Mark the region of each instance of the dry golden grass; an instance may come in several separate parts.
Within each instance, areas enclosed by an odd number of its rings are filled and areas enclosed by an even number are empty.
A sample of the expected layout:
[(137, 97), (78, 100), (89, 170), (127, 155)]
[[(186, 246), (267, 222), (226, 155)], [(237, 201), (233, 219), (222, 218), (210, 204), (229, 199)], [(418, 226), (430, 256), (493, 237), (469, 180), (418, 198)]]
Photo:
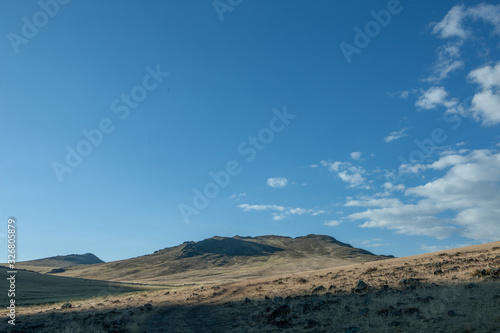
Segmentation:
[[(308, 270), (327, 268), (384, 259), (388, 257), (374, 255), (364, 250), (351, 247), (328, 236), (314, 235), (309, 235), (302, 237), (295, 238), (276, 236), (263, 236), (252, 238), (248, 237), (242, 238), (237, 236), (230, 238), (216, 236), (206, 240), (190, 244), (185, 243), (178, 246), (165, 249), (152, 254), (134, 258), (112, 262), (93, 265), (82, 265), (66, 268), (66, 272), (58, 273), (57, 276), (63, 276), (133, 283), (139, 281), (145, 283), (177, 285), (181, 286), (187, 284), (217, 284), (261, 277), (270, 277), (278, 274), (300, 272)], [(263, 246), (280, 250), (263, 255), (252, 246)], [(201, 247), (196, 255), (187, 255), (195, 246)], [(37, 270), (32, 266), (25, 266), (21, 262), (17, 267)], [(241, 255), (241, 252), (254, 251), (249, 255)]]
[[(421, 255), (306, 272), (283, 274), (265, 278), (244, 280), (228, 283), (169, 288), (102, 297), (72, 303), (72, 308), (61, 310), (62, 303), (22, 308), (19, 318), (19, 333), (33, 329), (39, 332), (173, 332), (399, 332), (500, 332), (500, 280), (496, 269), (500, 267), (500, 241), (476, 246)], [(363, 281), (367, 286), (357, 284), (359, 280)]]

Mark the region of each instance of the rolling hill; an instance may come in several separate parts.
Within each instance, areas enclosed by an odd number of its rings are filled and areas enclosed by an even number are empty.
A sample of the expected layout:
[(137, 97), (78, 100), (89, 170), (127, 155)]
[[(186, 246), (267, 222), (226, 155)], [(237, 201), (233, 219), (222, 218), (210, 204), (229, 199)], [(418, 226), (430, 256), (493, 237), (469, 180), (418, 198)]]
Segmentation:
[(95, 264), (104, 263), (104, 262), (92, 253), (88, 253), (84, 254), (78, 254), (62, 255), (28, 261), (19, 262), (15, 265), (17, 267), (41, 273), (56, 272), (63, 272), (67, 268), (75, 266), (84, 265), (91, 265)]
[(197, 242), (185, 242), (177, 246), (166, 248), (144, 256), (113, 262), (69, 267), (57, 275), (113, 281), (152, 283), (185, 284), (216, 283), (223, 281), (233, 281), (246, 278), (269, 276), (282, 273), (306, 271), (330, 267), (334, 267), (364, 262), (386, 259), (393, 256), (380, 256), (339, 241), (332, 237), (321, 235), (309, 235), (295, 238), (270, 235), (254, 237), (223, 237), (217, 236)]

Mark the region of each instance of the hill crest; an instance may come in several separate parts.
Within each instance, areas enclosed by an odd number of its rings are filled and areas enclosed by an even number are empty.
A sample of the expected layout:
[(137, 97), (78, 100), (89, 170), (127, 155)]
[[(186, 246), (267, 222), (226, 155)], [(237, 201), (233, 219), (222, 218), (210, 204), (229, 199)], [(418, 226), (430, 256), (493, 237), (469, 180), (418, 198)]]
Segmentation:
[(90, 252), (84, 254), (79, 254), (61, 255), (50, 257), (27, 261), (18, 262), (20, 264), (32, 266), (55, 267), (64, 268), (81, 265), (89, 265), (103, 263), (105, 262)]
[(69, 268), (64, 271), (51, 271), (67, 276), (126, 282), (139, 280), (143, 282), (159, 283), (191, 280), (207, 282), (211, 280), (221, 281), (238, 279), (243, 276), (252, 277), (261, 277), (274, 275), (279, 273), (307, 271), (318, 269), (386, 259), (394, 257), (377, 255), (341, 242), (330, 236), (309, 234), (305, 236), (295, 237), (268, 235), (252, 237), (248, 236), (236, 236), (230, 237), (216, 236), (199, 241), (187, 241), (179, 245), (162, 249), (150, 254), (134, 258), (88, 266), (78, 266)]

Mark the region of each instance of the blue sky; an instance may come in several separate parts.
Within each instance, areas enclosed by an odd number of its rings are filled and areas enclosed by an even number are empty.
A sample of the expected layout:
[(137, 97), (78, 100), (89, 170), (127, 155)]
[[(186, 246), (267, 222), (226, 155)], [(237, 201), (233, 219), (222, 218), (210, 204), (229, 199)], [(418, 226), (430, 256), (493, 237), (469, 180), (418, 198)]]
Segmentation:
[[(185, 1), (43, 1), (2, 2), (1, 21), (0, 142), (0, 212), (6, 224), (10, 216), (17, 218), (19, 259), (26, 260), (61, 254), (92, 252), (106, 261), (129, 258), (188, 241), (220, 236), (277, 234), (296, 237), (312, 233), (330, 235), (340, 240), (376, 253), (403, 256), (497, 240), (500, 236), (500, 51), (500, 6), (493, 2), (405, 1)], [(2, 233), (0, 246), (6, 246), (6, 233)]]

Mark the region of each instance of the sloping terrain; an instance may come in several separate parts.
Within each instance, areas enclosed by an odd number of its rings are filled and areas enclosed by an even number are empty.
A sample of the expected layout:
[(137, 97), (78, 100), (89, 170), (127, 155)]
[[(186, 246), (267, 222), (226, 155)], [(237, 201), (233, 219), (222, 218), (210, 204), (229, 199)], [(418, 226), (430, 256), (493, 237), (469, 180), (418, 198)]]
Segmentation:
[(186, 284), (196, 284), (219, 283), (223, 281), (233, 281), (255, 277), (269, 276), (289, 272), (297, 272), (385, 259), (389, 256), (378, 256), (366, 251), (338, 241), (329, 236), (313, 235), (295, 238), (279, 236), (239, 237), (214, 237), (197, 242), (186, 242), (178, 246), (163, 249), (152, 254), (124, 260), (94, 265), (73, 267), (67, 269), (59, 275), (113, 281), (151, 283)]
[[(152, 288), (147, 286), (141, 286), (122, 283), (65, 277), (56, 276), (38, 273), (21, 269), (17, 269), (17, 273), (15, 274), (16, 282), (15, 294), (16, 306), (23, 306), (58, 302), (70, 299), (79, 299), (125, 293)], [(9, 304), (9, 299), (7, 293), (9, 289), (9, 281), (3, 277), (0, 281), (0, 289), (7, 291), (1, 295), (2, 304)], [(0, 267), (0, 276), (8, 277), (8, 267)]]
[(28, 261), (18, 262), (16, 265), (16, 267), (42, 273), (46, 273), (53, 270), (60, 271), (64, 271), (65, 268), (81, 265), (90, 265), (94, 264), (105, 263), (92, 253), (87, 253), (85, 254), (75, 254), (59, 256), (56, 256), (45, 258)]
[(61, 308), (62, 304), (35, 307), (24, 309), (15, 328), (7, 326), (6, 321), (0, 322), (0, 332), (5, 326), (6, 332), (26, 332), (32, 330), (39, 332), (131, 332), (299, 332), (323, 333), (386, 332), (413, 332), (417, 333), (438, 332), (500, 332), (500, 242), (479, 245), (401, 258), (396, 258), (341, 267), (236, 282), (217, 285), (145, 291), (124, 296), (118, 295), (75, 302), (82, 305), (77, 308)]

